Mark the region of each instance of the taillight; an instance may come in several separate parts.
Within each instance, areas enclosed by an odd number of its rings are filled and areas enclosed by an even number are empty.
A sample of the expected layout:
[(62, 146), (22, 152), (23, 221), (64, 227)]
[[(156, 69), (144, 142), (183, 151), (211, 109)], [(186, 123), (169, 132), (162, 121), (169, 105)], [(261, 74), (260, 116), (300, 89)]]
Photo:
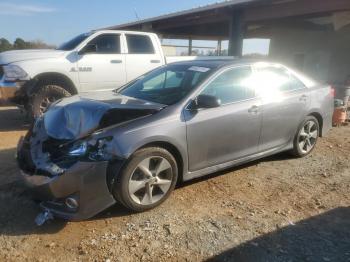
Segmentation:
[(330, 96), (333, 98), (335, 98), (336, 92), (334, 87), (330, 87)]

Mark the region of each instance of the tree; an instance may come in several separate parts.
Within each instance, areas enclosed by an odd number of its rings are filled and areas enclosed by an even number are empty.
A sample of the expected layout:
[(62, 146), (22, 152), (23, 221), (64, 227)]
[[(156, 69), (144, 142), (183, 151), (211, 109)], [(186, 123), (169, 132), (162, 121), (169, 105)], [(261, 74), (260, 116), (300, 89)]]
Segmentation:
[(27, 43), (27, 48), (36, 49), (51, 49), (55, 48), (55, 46), (49, 45), (45, 43), (41, 40), (36, 40), (28, 42)]
[(5, 51), (10, 50), (12, 49), (12, 45), (11, 44), (8, 40), (4, 38), (0, 38), (0, 52), (1, 52)]
[(16, 38), (12, 45), (8, 40), (4, 38), (0, 38), (0, 52), (16, 49), (16, 50), (23, 49), (54, 49), (55, 47), (56, 46), (49, 45), (40, 40), (28, 41), (28, 42), (24, 40), (21, 38)]
[(15, 40), (13, 45), (14, 49), (24, 49), (28, 48), (28, 43), (26, 42), (21, 38), (16, 38), (16, 40)]

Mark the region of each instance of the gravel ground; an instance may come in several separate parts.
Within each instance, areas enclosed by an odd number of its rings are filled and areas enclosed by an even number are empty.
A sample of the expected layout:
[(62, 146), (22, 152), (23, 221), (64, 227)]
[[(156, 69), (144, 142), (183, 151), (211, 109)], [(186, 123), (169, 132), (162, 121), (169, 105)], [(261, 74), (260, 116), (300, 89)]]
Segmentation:
[(68, 222), (55, 220), (41, 227), (34, 226), (34, 219), (39, 210), (36, 204), (30, 200), (22, 185), (14, 158), (17, 141), (27, 128), (22, 116), (16, 108), (2, 107), (0, 113), (0, 261), (203, 261), (350, 261), (350, 127), (334, 128), (326, 138), (320, 139), (316, 149), (312, 154), (302, 159), (293, 159), (284, 153), (181, 185), (162, 206), (151, 211), (139, 214), (131, 213), (120, 206), (116, 206), (88, 221), (78, 222)]

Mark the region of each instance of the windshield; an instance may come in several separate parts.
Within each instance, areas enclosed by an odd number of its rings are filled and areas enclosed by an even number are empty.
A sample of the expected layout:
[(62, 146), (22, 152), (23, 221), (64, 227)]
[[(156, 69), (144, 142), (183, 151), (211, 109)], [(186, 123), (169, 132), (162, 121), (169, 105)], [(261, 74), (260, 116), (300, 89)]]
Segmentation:
[(70, 51), (74, 49), (82, 42), (92, 34), (90, 33), (83, 33), (85, 34), (81, 34), (75, 37), (69, 41), (64, 43), (57, 48), (57, 50), (68, 51)]
[(116, 90), (123, 95), (135, 98), (166, 105), (174, 104), (178, 102), (183, 98), (208, 76), (212, 69), (213, 68), (188, 65), (168, 65), (155, 70), (132, 82), (120, 90)]

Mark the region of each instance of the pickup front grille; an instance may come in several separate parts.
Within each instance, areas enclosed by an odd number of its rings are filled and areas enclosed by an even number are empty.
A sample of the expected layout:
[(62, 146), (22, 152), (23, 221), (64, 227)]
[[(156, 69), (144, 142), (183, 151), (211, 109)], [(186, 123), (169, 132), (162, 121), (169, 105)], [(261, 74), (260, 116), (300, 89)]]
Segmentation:
[(4, 73), (3, 68), (4, 67), (0, 66), (0, 81), (2, 78)]

